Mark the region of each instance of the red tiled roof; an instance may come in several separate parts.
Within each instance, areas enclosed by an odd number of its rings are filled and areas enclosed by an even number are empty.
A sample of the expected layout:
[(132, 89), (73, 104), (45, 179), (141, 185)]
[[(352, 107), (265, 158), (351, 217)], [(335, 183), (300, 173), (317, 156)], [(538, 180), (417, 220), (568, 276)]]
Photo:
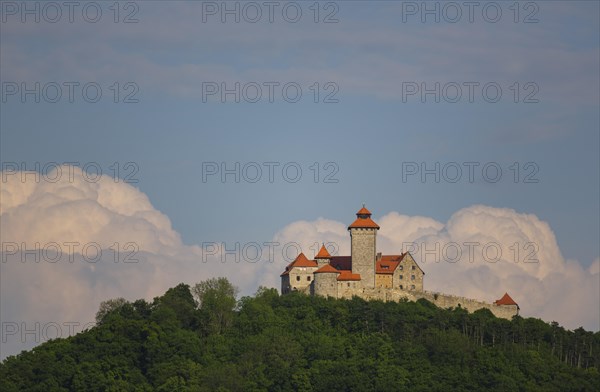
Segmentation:
[(396, 269), (404, 257), (406, 255), (404, 254), (400, 255), (388, 255), (382, 256), (380, 260), (376, 262), (376, 274), (393, 274)]
[(379, 229), (380, 227), (369, 217), (367, 218), (357, 218), (348, 228), (348, 229), (353, 228), (374, 228)]
[(286, 270), (279, 276), (283, 276), (288, 275), (290, 270), (295, 267), (317, 267), (318, 265), (316, 261), (314, 260), (310, 260), (302, 253), (300, 253), (295, 260), (286, 267)]
[(327, 264), (320, 268), (316, 271), (313, 273), (337, 273), (339, 274), (340, 272), (329, 264)]
[(317, 267), (317, 262), (313, 260), (309, 260), (303, 253), (300, 253), (297, 257), (290, 265), (290, 266), (297, 267)]
[(389, 261), (387, 262), (395, 261), (399, 262), (403, 260), (406, 253), (402, 253), (404, 254), (396, 255), (382, 255), (381, 257), (381, 261)]
[(340, 273), (337, 278), (338, 281), (359, 281), (362, 279), (361, 278), (360, 274), (354, 274), (350, 271), (346, 270), (341, 270), (343, 271), (339, 271)]
[[(399, 255), (383, 255), (380, 260), (376, 262), (376, 274), (393, 274), (402, 260), (403, 260), (407, 253)], [(352, 270), (352, 260), (351, 256), (331, 256), (329, 265), (333, 267), (338, 271), (343, 272)], [(384, 268), (387, 266), (389, 268)]]
[(327, 259), (331, 258), (331, 256), (324, 245), (325, 244), (323, 244), (317, 255), (316, 254), (315, 259)]
[(351, 270), (352, 266), (351, 256), (332, 256), (330, 260), (330, 265), (331, 265), (338, 270)]
[(363, 206), (356, 214), (357, 215), (371, 215), (371, 212)]
[(503, 297), (500, 299), (494, 302), (497, 305), (519, 305), (507, 294), (509, 293), (505, 293)]

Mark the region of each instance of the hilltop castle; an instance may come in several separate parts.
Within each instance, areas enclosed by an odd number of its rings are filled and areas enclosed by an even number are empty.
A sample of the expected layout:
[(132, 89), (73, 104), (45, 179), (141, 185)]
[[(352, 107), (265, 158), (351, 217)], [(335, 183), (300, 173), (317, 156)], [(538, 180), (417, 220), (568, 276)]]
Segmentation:
[(282, 295), (294, 291), (298, 291), (313, 295), (337, 298), (349, 298), (356, 296), (366, 299), (374, 299), (386, 301), (398, 301), (403, 298), (415, 301), (420, 298), (424, 298), (442, 308), (461, 307), (471, 312), (483, 308), (487, 308), (498, 317), (509, 319), (518, 314), (519, 306), (507, 293), (500, 299), (491, 304), (471, 299), (423, 290), (424, 272), (408, 251), (397, 255), (383, 255), (376, 251), (377, 232), (380, 228), (371, 218), (371, 212), (363, 206), (356, 214), (357, 218), (348, 228), (351, 238), (351, 256), (331, 256), (323, 244), (313, 261), (309, 259), (301, 252), (294, 261), (288, 265), (281, 275)]

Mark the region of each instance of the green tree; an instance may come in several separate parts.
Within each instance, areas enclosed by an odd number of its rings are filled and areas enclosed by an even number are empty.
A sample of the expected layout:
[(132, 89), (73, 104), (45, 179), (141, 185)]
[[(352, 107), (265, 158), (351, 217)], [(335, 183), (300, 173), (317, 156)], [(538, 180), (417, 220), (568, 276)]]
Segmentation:
[(186, 284), (181, 283), (175, 287), (170, 289), (161, 297), (155, 299), (155, 304), (157, 308), (167, 308), (173, 311), (176, 318), (182, 328), (194, 329), (198, 328), (199, 320), (199, 316), (196, 310), (196, 304), (190, 290), (190, 286)]
[(236, 302), (237, 290), (225, 278), (204, 281), (191, 288), (184, 284), (177, 285), (150, 304), (143, 300), (132, 302), (112, 300), (102, 304), (98, 325), (74, 336), (49, 341), (0, 363), (0, 391), (265, 391), (388, 391), (393, 390), (428, 391), (597, 391), (600, 384), (600, 332), (591, 333), (580, 328), (570, 332), (556, 323), (548, 324), (539, 319), (516, 317), (512, 320), (498, 319), (488, 311), (468, 312), (463, 308), (443, 310), (426, 301), (380, 302), (356, 298), (349, 300), (313, 297), (297, 293), (281, 296), (273, 289), (260, 288), (255, 295)]
[(111, 299), (104, 301), (102, 301), (96, 314), (95, 318), (97, 324), (101, 324), (104, 318), (110, 313), (118, 310), (122, 308), (122, 307), (129, 302), (120, 296), (119, 298)]
[(225, 278), (214, 278), (198, 283), (193, 287), (192, 291), (203, 317), (208, 334), (209, 333), (223, 334), (224, 330), (232, 325), (234, 318), (234, 310), (236, 306), (238, 289)]

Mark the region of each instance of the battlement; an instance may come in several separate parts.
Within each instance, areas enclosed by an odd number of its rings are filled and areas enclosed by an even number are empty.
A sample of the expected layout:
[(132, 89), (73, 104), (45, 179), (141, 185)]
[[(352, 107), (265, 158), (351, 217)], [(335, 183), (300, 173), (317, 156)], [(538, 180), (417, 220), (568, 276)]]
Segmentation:
[(493, 304), (464, 297), (451, 295), (435, 292), (424, 291), (416, 295), (417, 298), (423, 298), (433, 303), (440, 308), (455, 308), (460, 307), (470, 312), (472, 312), (484, 308), (489, 309), (496, 317), (509, 319), (518, 314), (519, 309), (517, 305), (503, 305)]
[[(457, 308), (461, 308), (466, 310), (471, 313), (484, 308), (490, 310), (496, 317), (510, 320), (514, 316), (519, 314), (519, 310), (518, 305), (503, 305), (493, 304), (465, 297), (445, 294), (437, 292), (423, 291), (411, 291), (384, 287), (364, 288), (356, 286), (348, 287), (342, 284), (338, 284), (335, 291), (328, 295), (337, 298), (341, 298), (350, 299), (355, 296), (368, 300), (392, 301), (397, 302), (402, 300), (415, 301), (422, 298), (427, 300), (442, 309)], [(308, 295), (315, 295), (313, 285), (295, 291), (303, 292)]]
[(338, 298), (349, 298), (356, 296), (369, 300), (393, 301), (397, 302), (403, 299), (411, 301), (416, 301), (421, 298), (426, 299), (440, 308), (446, 309), (451, 308), (462, 308), (471, 313), (484, 308), (489, 309), (496, 317), (509, 319), (518, 314), (519, 309), (517, 305), (501, 305), (493, 304), (464, 297), (445, 294), (436, 292), (422, 291), (410, 291), (393, 288), (375, 287), (377, 288), (361, 288), (345, 290), (338, 293)]

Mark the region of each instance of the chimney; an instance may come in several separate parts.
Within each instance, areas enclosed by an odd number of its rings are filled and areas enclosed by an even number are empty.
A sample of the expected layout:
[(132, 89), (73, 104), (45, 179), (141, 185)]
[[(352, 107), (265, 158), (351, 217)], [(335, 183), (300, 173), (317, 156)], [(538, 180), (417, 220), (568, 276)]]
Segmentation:
[(380, 252), (379, 251), (376, 255), (376, 261), (379, 261), (381, 258), (382, 257), (382, 253)]

